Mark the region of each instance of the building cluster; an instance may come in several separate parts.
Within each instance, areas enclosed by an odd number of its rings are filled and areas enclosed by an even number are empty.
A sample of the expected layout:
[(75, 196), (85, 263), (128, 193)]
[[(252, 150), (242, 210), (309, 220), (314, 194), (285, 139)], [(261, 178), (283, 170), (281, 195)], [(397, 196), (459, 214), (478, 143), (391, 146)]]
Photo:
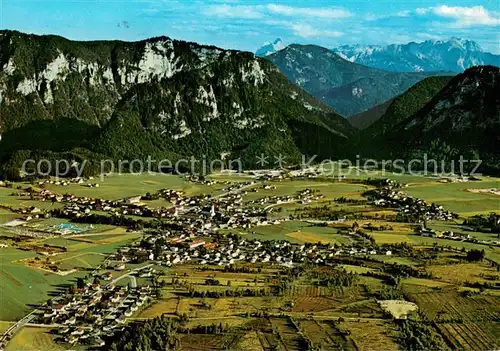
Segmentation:
[[(75, 177), (75, 178), (60, 180), (48, 179), (44, 179), (37, 182), (38, 186), (49, 184), (59, 186), (68, 186), (71, 184), (78, 184), (89, 187), (99, 187), (98, 183), (85, 182), (87, 181), (87, 179), (80, 177)], [(92, 180), (95, 178), (93, 177), (89, 177), (88, 180)]]
[(250, 240), (242, 239), (232, 235), (222, 236), (208, 236), (204, 237), (181, 235), (173, 235), (169, 233), (158, 233), (146, 237), (135, 246), (121, 248), (112, 259), (120, 261), (140, 263), (149, 260), (165, 266), (187, 263), (193, 264), (227, 266), (238, 263), (269, 263), (283, 265), (291, 267), (297, 264), (307, 263), (312, 264), (328, 264), (330, 260), (337, 256), (360, 256), (381, 254), (386, 255), (392, 255), (391, 251), (377, 252), (376, 248), (364, 247), (339, 247), (329, 244), (297, 244), (284, 241), (262, 241), (254, 239)]
[[(264, 206), (262, 205), (277, 204), (275, 205), (290, 203), (294, 202), (302, 204), (308, 204), (319, 199), (323, 198), (323, 195), (313, 190), (309, 189), (305, 189), (300, 191), (294, 195), (284, 195), (280, 196), (278, 195), (266, 196), (256, 200), (249, 201), (248, 204), (259, 205)], [(265, 185), (261, 188), (266, 189), (275, 189), (275, 187), (270, 185)], [(256, 193), (259, 188), (255, 188), (251, 190)]]
[(420, 235), (426, 237), (439, 238), (452, 240), (459, 241), (464, 241), (464, 242), (473, 240), (473, 237), (469, 234), (464, 234), (456, 233), (452, 231), (446, 231), (440, 232), (433, 229), (427, 228), (421, 228), (420, 233)]
[(69, 293), (55, 298), (43, 306), (39, 319), (42, 323), (58, 326), (56, 332), (60, 339), (66, 343), (72, 344), (77, 343), (95, 346), (104, 346), (103, 337), (112, 335), (123, 330), (125, 320), (150, 300), (154, 298), (154, 291), (150, 286), (134, 287), (122, 287), (111, 284), (101, 286), (99, 283), (88, 284), (82, 287), (75, 288)]
[(399, 190), (399, 188), (397, 184), (387, 180), (387, 185), (380, 187), (373, 191), (373, 194), (370, 196), (374, 205), (382, 207), (395, 208), (402, 214), (414, 216), (416, 218), (424, 220), (450, 220), (458, 217), (457, 215), (439, 205), (431, 204), (430, 205), (424, 200), (410, 196)]

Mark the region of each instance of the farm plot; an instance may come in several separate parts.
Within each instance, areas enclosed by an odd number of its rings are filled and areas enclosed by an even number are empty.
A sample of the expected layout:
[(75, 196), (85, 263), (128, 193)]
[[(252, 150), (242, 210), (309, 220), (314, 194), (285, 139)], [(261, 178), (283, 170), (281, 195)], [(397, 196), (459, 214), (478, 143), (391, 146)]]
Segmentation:
[(498, 273), (494, 267), (486, 263), (460, 263), (462, 264), (431, 265), (428, 269), (433, 276), (442, 281), (454, 284), (462, 284), (466, 282), (472, 283), (479, 282), (481, 283), (489, 281), (486, 278), (490, 277), (492, 281), (500, 278), (500, 273)]
[(469, 350), (477, 350), (477, 351), (498, 349), (500, 342), (498, 338), (498, 333), (496, 336), (486, 334), (483, 330), (483, 325), (481, 327), (474, 323), (438, 323), (436, 326), (445, 339), (454, 349)]
[(231, 345), (236, 344), (242, 335), (235, 333), (227, 333), (222, 335), (204, 334), (180, 334), (180, 344), (181, 342), (180, 350), (185, 351), (212, 350), (224, 350), (231, 349)]
[(8, 351), (17, 351), (21, 350), (26, 351), (38, 351), (42, 350), (47, 351), (57, 351), (67, 349), (60, 345), (55, 343), (53, 334), (48, 333), (49, 329), (45, 328), (31, 327), (24, 327), (14, 336), (7, 346), (5, 350)]
[(272, 327), (279, 333), (280, 342), (282, 342), (286, 350), (302, 350), (307, 348), (307, 341), (299, 334), (297, 329), (294, 325), (289, 318), (272, 318), (270, 319)]
[(343, 344), (337, 340), (331, 337), (329, 333), (316, 321), (311, 319), (299, 320), (301, 330), (303, 331), (314, 347), (323, 350), (339, 350)]
[(260, 342), (263, 349), (267, 351), (275, 350), (279, 349), (280, 342), (274, 334), (270, 332), (265, 332), (259, 331), (258, 333), (258, 337)]
[(322, 328), (336, 346), (335, 350), (359, 351), (356, 345), (350, 337), (348, 337), (349, 331), (340, 330), (334, 321), (328, 320), (318, 321), (318, 325)]
[[(419, 307), (426, 315), (428, 319), (434, 321), (436, 326), (451, 345), (458, 345), (460, 349), (497, 349), (500, 338), (500, 334), (497, 323), (500, 317), (500, 299), (492, 296), (483, 296), (463, 297), (454, 292), (447, 293), (422, 293), (412, 295)], [(489, 346), (481, 348), (481, 344)]]
[(428, 182), (424, 184), (417, 184), (409, 186), (405, 191), (410, 195), (421, 198), (429, 202), (435, 202), (454, 212), (458, 213), (464, 216), (468, 216), (480, 213), (486, 213), (500, 210), (500, 203), (498, 200), (498, 196), (486, 193), (473, 193), (466, 190), (472, 187), (485, 189), (498, 187), (499, 182), (498, 178), (492, 178), (478, 182), (470, 183), (456, 183), (444, 184), (440, 182)]
[(500, 319), (500, 299), (492, 296), (483, 296), (463, 297), (454, 292), (442, 293), (431, 293), (410, 294), (410, 296), (417, 304), (420, 310), (425, 313), (428, 319), (434, 321), (443, 323), (458, 320), (476, 322), (492, 322)]
[(262, 351), (264, 350), (260, 341), (259, 336), (257, 331), (250, 331), (252, 332), (247, 332), (240, 340), (238, 344), (235, 346), (234, 350), (239, 351), (245, 351), (249, 350), (254, 351)]
[(340, 328), (349, 331), (350, 337), (358, 350), (376, 351), (379, 350), (398, 350), (398, 346), (394, 337), (395, 334), (391, 323), (387, 321), (380, 321), (364, 320), (359, 322), (355, 321), (346, 321), (339, 324)]

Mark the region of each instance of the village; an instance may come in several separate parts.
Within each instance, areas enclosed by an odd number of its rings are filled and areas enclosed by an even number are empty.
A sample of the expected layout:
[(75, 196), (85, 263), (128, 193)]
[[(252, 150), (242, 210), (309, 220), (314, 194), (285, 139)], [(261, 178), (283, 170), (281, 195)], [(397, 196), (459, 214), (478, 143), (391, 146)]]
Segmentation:
[[(92, 272), (65, 293), (53, 298), (39, 308), (36, 317), (37, 323), (53, 326), (58, 340), (67, 344), (81, 344), (99, 347), (105, 344), (105, 339), (123, 330), (127, 320), (155, 301), (157, 294), (155, 287), (145, 281), (153, 277), (156, 270), (184, 264), (212, 267), (231, 267), (237, 264), (266, 265), (288, 268), (305, 265), (336, 267), (339, 257), (365, 260), (374, 257), (399, 255), (407, 248), (396, 245), (378, 245), (362, 232), (375, 228), (369, 225), (360, 226), (356, 223), (339, 231), (352, 238), (349, 245), (320, 243), (295, 243), (284, 240), (269, 240), (247, 239), (237, 234), (240, 229), (249, 230), (261, 226), (279, 225), (290, 220), (289, 215), (280, 215), (274, 208), (279, 205), (294, 203), (302, 205), (310, 204), (325, 198), (319, 191), (307, 187), (290, 195), (265, 195), (255, 200), (246, 200), (246, 195), (276, 190), (272, 182), (282, 180), (282, 174), (259, 175), (256, 180), (240, 182), (224, 182), (219, 195), (186, 195), (182, 190), (162, 189), (156, 192), (117, 200), (109, 200), (91, 197), (80, 197), (70, 194), (58, 194), (45, 188), (38, 192), (22, 188), (17, 194), (23, 194), (39, 201), (64, 204), (62, 208), (45, 211), (33, 207), (17, 210), (24, 217), (6, 225), (13, 231), (38, 218), (59, 218), (86, 225), (83, 228), (61, 223), (41, 235), (70, 236), (83, 232), (102, 222), (127, 226), (130, 230), (143, 233), (141, 239), (121, 247)], [(426, 221), (435, 220), (446, 221), (457, 218), (455, 214), (438, 205), (407, 195), (401, 190), (404, 186), (388, 179), (374, 181), (375, 189), (366, 192), (367, 203), (376, 207), (394, 209), (403, 219), (419, 224), (419, 235), (465, 241), (472, 240), (470, 235), (466, 237), (449, 232), (439, 233), (425, 226)], [(148, 201), (163, 199), (166, 205), (162, 207), (148, 207)], [(209, 186), (217, 183), (211, 180), (189, 179)], [(329, 225), (328, 221), (310, 220), (313, 225), (322, 226)], [(128, 285), (117, 285), (118, 281), (125, 278), (131, 281)], [(161, 219), (161, 225), (153, 225), (148, 219)], [(346, 217), (334, 221), (342, 225)], [(136, 283), (140, 277), (142, 284)]]

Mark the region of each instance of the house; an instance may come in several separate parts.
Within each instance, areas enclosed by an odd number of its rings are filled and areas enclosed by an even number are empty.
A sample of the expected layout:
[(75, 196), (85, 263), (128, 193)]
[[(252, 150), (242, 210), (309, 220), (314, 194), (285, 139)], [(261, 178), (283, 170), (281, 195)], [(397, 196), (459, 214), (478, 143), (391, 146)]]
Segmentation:
[(141, 200), (141, 196), (132, 196), (134, 197), (130, 197), (125, 200), (126, 203), (129, 204), (139, 204)]
[(125, 270), (126, 266), (125, 263), (122, 263), (118, 264), (113, 268), (118, 271), (122, 271)]
[(194, 249), (198, 247), (203, 246), (205, 245), (205, 241), (201, 240), (197, 240), (199, 241), (195, 241), (189, 244), (189, 248), (192, 249)]

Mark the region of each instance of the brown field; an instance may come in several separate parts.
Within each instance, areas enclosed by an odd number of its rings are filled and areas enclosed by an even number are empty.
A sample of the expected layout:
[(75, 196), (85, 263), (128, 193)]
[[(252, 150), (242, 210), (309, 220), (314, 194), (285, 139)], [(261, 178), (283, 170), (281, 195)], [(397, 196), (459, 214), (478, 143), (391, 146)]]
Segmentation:
[(237, 334), (228, 333), (220, 335), (204, 334), (181, 334), (180, 337), (181, 346), (180, 350), (185, 351), (212, 350), (224, 350), (231, 349), (231, 345), (238, 342), (241, 335)]
[(260, 341), (259, 336), (257, 331), (252, 331), (247, 333), (240, 339), (239, 343), (235, 346), (234, 350), (240, 351), (263, 351), (264, 349)]
[(348, 321), (340, 323), (340, 327), (350, 331), (350, 337), (355, 343), (359, 350), (367, 351), (374, 350), (372, 351), (385, 350), (398, 350), (398, 347), (393, 336), (395, 335), (394, 327), (390, 321), (368, 321), (364, 320), (359, 322), (353, 321)]
[(334, 244), (338, 244), (338, 240), (337, 242), (334, 238), (328, 238), (328, 239), (319, 235), (313, 233), (303, 232), (293, 232), (285, 235), (289, 237), (308, 243), (316, 243), (320, 242), (324, 244), (328, 244), (330, 243)]
[(259, 330), (258, 334), (259, 340), (263, 349), (267, 351), (279, 349), (277, 350), (280, 350), (280, 343), (278, 339), (270, 332), (260, 332)]
[(299, 320), (301, 330), (302, 330), (312, 343), (314, 347), (319, 348), (322, 350), (337, 350), (341, 348), (342, 342), (337, 340), (337, 337), (330, 335), (324, 327), (316, 321), (312, 319), (305, 320)]
[(271, 318), (270, 320), (273, 328), (277, 330), (280, 334), (282, 343), (286, 350), (303, 350), (307, 345), (306, 340), (299, 334), (297, 329), (290, 320), (289, 318)]
[(179, 303), (179, 298), (175, 297), (171, 297), (167, 298), (163, 298), (151, 306), (141, 312), (139, 316), (141, 318), (152, 318), (160, 316), (163, 314), (175, 315), (177, 311), (177, 307)]
[(294, 312), (319, 312), (333, 309), (339, 306), (338, 302), (330, 298), (320, 297), (299, 297), (294, 300), (295, 304), (292, 310)]
[(500, 273), (495, 270), (497, 269), (485, 262), (481, 263), (464, 263), (458, 264), (436, 265), (429, 266), (427, 269), (435, 278), (447, 283), (456, 284), (462, 284), (466, 282), (474, 283), (475, 282), (486, 282), (488, 277), (500, 279)]
[(484, 331), (484, 325), (479, 326), (478, 324), (472, 323), (438, 323), (436, 326), (441, 334), (447, 342), (457, 349), (468, 350), (479, 350), (477, 351), (497, 349), (500, 345), (498, 326), (495, 322), (495, 325), (497, 332), (496, 334), (486, 333)]
[(449, 344), (456, 345), (458, 348), (472, 350), (478, 349), (482, 350), (498, 348), (498, 344), (500, 339), (500, 332), (498, 326), (498, 320), (500, 317), (500, 300), (498, 297), (482, 295), (470, 297), (464, 297), (455, 292), (429, 293), (421, 293), (411, 295), (429, 320), (434, 321), (437, 328)]
[[(224, 317), (262, 311), (266, 311), (270, 313), (279, 313), (281, 308), (284, 304), (283, 300), (274, 296), (267, 297), (231, 297), (212, 299), (214, 298), (183, 298), (179, 300), (177, 312), (179, 315), (184, 313), (191, 317), (197, 318), (214, 317)], [(203, 306), (209, 306), (209, 308)]]

